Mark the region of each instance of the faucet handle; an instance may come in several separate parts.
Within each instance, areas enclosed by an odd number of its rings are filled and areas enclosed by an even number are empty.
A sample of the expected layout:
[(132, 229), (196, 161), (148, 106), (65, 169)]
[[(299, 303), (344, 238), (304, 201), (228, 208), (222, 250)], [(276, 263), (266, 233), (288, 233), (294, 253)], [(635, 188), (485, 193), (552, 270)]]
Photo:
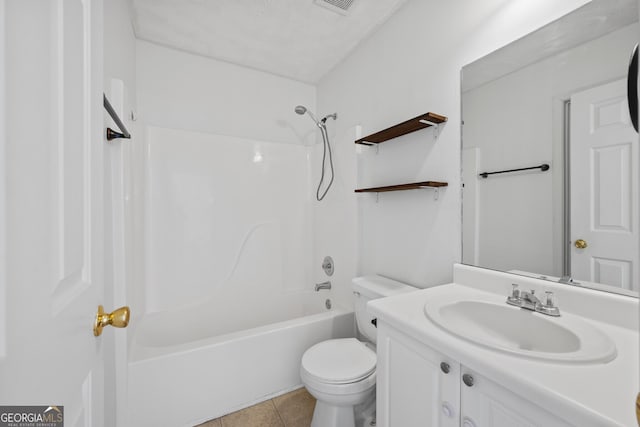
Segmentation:
[(514, 298), (519, 298), (520, 296), (520, 292), (517, 284), (512, 284), (512, 292), (511, 296)]
[(512, 290), (511, 295), (507, 297), (507, 303), (513, 305), (517, 306), (521, 306), (522, 302), (519, 289), (517, 284), (512, 284)]
[(552, 308), (556, 306), (556, 299), (552, 291), (545, 291), (544, 305), (547, 307)]
[(545, 296), (544, 301), (537, 305), (535, 311), (552, 316), (556, 317), (561, 315), (559, 309), (556, 304), (556, 300), (553, 292), (549, 291), (545, 291)]

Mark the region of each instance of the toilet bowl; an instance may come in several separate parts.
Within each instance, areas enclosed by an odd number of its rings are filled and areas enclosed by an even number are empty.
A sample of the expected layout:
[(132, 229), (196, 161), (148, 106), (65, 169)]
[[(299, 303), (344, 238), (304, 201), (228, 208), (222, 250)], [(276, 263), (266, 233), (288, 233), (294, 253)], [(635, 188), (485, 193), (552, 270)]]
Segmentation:
[(303, 355), (300, 370), (301, 380), (311, 395), (317, 399), (312, 421), (311, 427), (356, 427), (356, 415), (353, 409), (368, 402), (375, 403), (376, 369), (376, 356), (375, 349), (376, 335), (372, 317), (366, 311), (366, 304), (369, 300), (411, 291), (416, 289), (408, 285), (378, 276), (368, 276), (353, 279), (354, 294), (356, 298), (355, 309), (357, 329), (371, 342), (364, 342), (354, 338), (334, 339), (321, 342), (309, 348)]
[(316, 406), (312, 423), (312, 427), (338, 427), (355, 427), (353, 407), (363, 403), (374, 394), (376, 382), (376, 355), (374, 351), (355, 338), (348, 338), (325, 341), (315, 345), (307, 350), (303, 356), (300, 371), (302, 381), (309, 393), (317, 399)]

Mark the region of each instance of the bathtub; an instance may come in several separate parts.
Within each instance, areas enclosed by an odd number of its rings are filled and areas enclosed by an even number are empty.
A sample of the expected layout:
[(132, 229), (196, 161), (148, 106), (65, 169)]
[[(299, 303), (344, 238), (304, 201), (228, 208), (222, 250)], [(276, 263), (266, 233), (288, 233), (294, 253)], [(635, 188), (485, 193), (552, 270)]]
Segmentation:
[(300, 387), (299, 367), (302, 353), (313, 344), (328, 339), (355, 336), (353, 311), (335, 307), (328, 310), (325, 306), (325, 296), (315, 292), (274, 297), (263, 295), (242, 304), (230, 304), (228, 298), (223, 305), (209, 301), (177, 311), (148, 314), (138, 322), (130, 348), (128, 378), (129, 426), (192, 426)]

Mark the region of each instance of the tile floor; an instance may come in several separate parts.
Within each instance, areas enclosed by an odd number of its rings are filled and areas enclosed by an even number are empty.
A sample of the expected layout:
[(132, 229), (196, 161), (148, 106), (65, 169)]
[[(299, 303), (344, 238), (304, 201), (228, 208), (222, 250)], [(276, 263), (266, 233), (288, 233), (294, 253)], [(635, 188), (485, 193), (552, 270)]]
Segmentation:
[(260, 403), (250, 407), (201, 424), (197, 427), (309, 427), (315, 406), (315, 399), (307, 392), (305, 388), (301, 388), (291, 392)]

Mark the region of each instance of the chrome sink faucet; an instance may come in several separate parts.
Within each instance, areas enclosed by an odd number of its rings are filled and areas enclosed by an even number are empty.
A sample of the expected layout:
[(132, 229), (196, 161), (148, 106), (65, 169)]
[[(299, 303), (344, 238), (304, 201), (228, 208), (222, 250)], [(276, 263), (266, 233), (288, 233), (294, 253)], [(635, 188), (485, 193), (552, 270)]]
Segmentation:
[(315, 284), (315, 291), (318, 291), (322, 289), (331, 289), (331, 283), (330, 281), (326, 281), (321, 283)]
[(553, 292), (549, 291), (545, 292), (544, 302), (539, 299), (535, 294), (535, 290), (528, 291), (520, 291), (517, 284), (512, 284), (513, 289), (511, 295), (507, 297), (506, 303), (525, 309), (556, 317), (561, 315), (559, 309), (556, 305)]
[(535, 296), (535, 290), (531, 290), (530, 292), (524, 291), (520, 292), (521, 303), (520, 307), (530, 310), (535, 311), (536, 306), (540, 305), (541, 301)]

